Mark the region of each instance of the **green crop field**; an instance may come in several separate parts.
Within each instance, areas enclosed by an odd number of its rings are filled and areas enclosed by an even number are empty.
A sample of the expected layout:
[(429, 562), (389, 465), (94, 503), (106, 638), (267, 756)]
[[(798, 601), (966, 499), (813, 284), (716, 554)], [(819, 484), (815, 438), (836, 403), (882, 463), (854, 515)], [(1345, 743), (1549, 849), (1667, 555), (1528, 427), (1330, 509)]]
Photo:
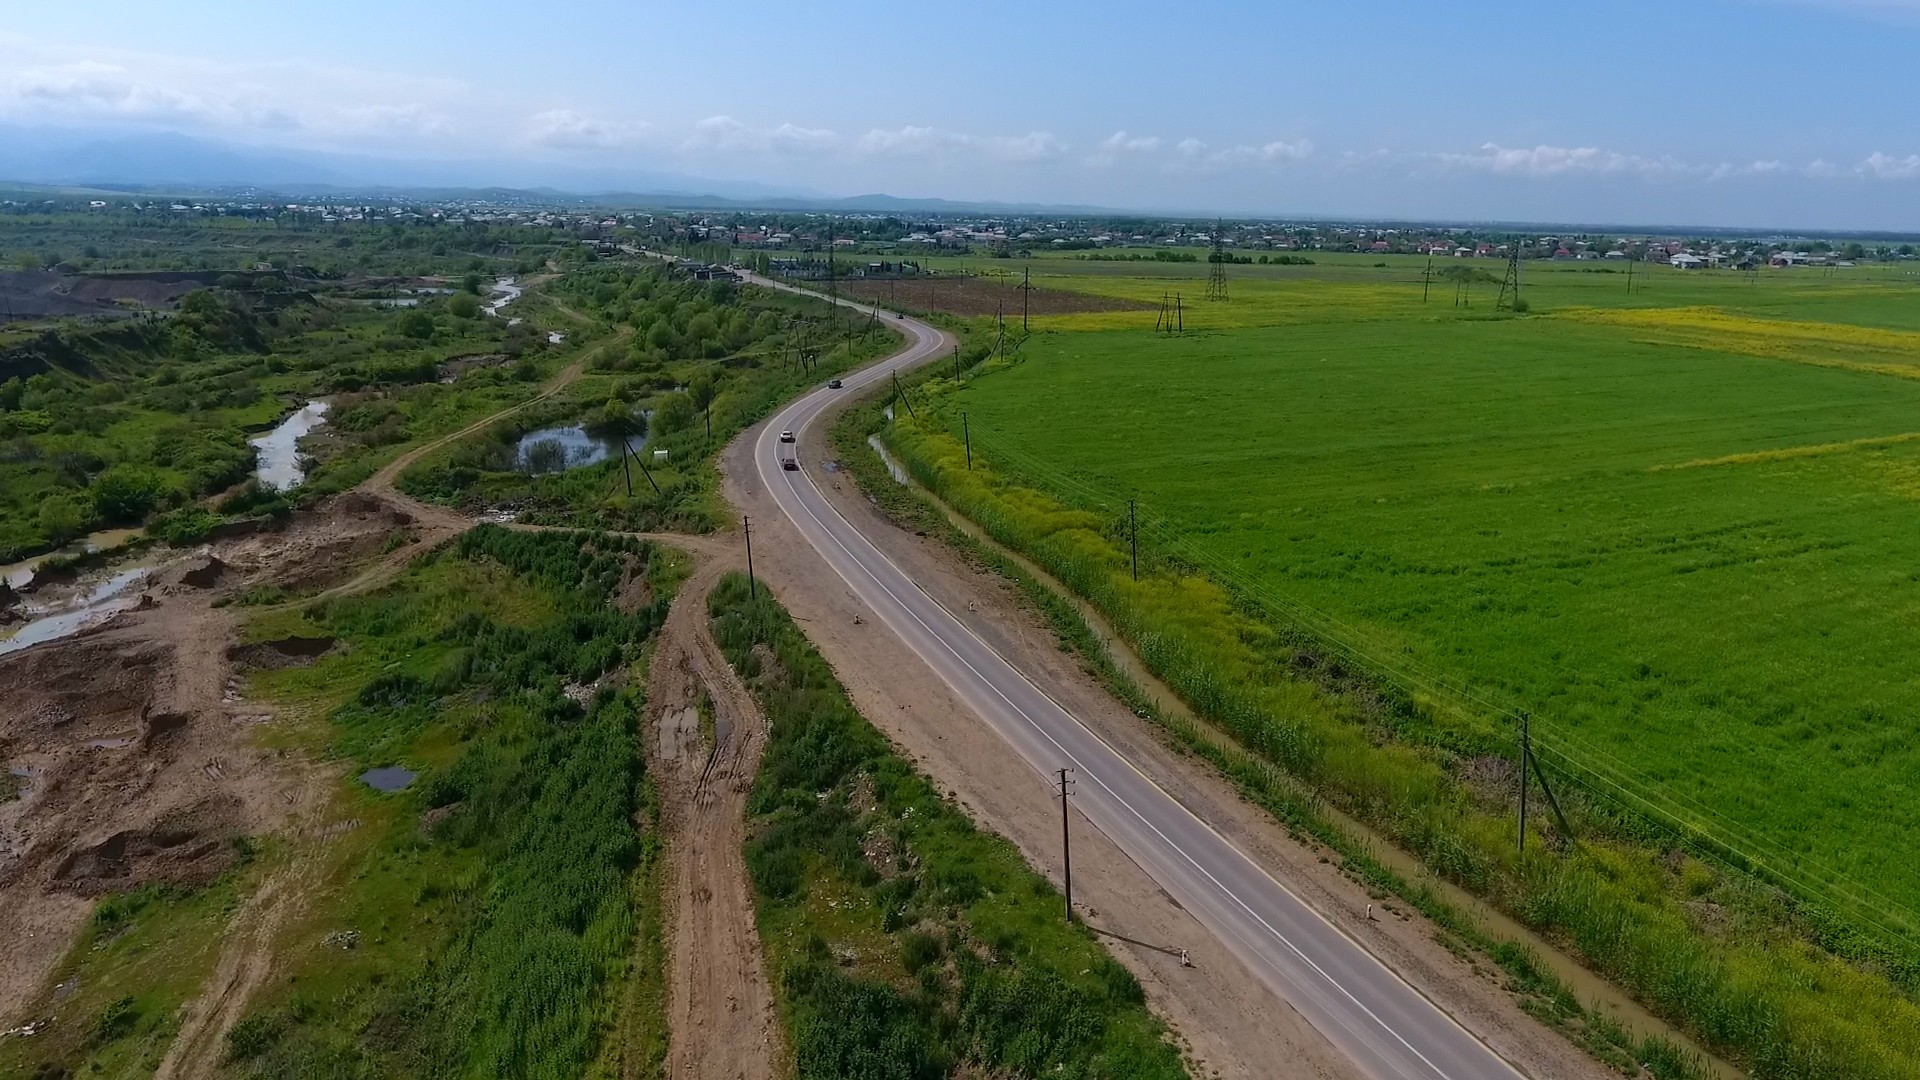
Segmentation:
[[(913, 475), (1106, 610), (1152, 668), (1211, 720), (1445, 873), (1563, 941), (1666, 1015), (1766, 1076), (1813, 1076), (1844, 1059), (1856, 1075), (1908, 1075), (1869, 1063), (1906, 1060), (1919, 1030), (1907, 998), (1920, 983), (1920, 874), (1911, 791), (1920, 763), (1911, 735), (1920, 689), (1908, 667), (1920, 612), (1920, 280), (1885, 266), (1851, 277), (1810, 272), (1656, 274), (1647, 290), (1571, 265), (1528, 267), (1530, 315), (1495, 315), (1486, 283), (1473, 311), (1453, 306), (1451, 284), (1422, 305), (1419, 261), (1334, 258), (1310, 267), (1234, 267), (1230, 303), (1191, 302), (1185, 336), (1154, 335), (1151, 311), (1049, 316), (1014, 356), (922, 382), (919, 421), (902, 418), (886, 437)], [(1518, 713), (1529, 713), (1535, 746), (1595, 843), (1559, 862), (1513, 856), (1513, 761)], [(1112, 295), (1156, 297), (1176, 279), (1203, 296), (1205, 266), (1046, 261), (1035, 283)], [(1137, 499), (1143, 580), (1130, 581), (1128, 501)], [(1758, 875), (1703, 870), (1680, 850)], [(1852, 999), (1854, 1020), (1819, 1003)], [(976, 470), (961, 455), (962, 410)]]

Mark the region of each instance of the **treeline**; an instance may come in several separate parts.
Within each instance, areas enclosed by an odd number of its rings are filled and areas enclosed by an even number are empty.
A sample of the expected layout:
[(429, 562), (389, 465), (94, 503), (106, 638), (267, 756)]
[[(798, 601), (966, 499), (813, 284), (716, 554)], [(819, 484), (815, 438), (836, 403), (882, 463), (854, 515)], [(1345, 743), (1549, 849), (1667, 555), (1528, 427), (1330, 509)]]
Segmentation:
[[(228, 1063), (241, 1076), (512, 1076), (571, 1080), (587, 1073), (610, 1034), (617, 988), (627, 979), (658, 977), (629, 967), (643, 893), (635, 877), (648, 867), (655, 836), (634, 829), (644, 794), (638, 679), (604, 687), (584, 701), (565, 692), (635, 662), (663, 618), (678, 576), (644, 543), (618, 537), (516, 532), (484, 526), (464, 534), (450, 549), (423, 558), (398, 584), (372, 596), (331, 601), (310, 611), (312, 621), (383, 663), (342, 669), (375, 672), (333, 716), (337, 750), (362, 767), (408, 762), (422, 773), (407, 791), (371, 799), (398, 800), (409, 812), (377, 817), (390, 823), (331, 915), (369, 919), (352, 953), (311, 954), (234, 1028), (228, 1042)], [(628, 615), (613, 603), (624, 582), (647, 581), (653, 599)]]
[[(768, 713), (770, 740), (749, 801), (751, 837), (747, 852), (762, 937), (800, 1080), (915, 1080), (961, 1074), (1154, 1080), (1186, 1076), (1179, 1054), (1144, 1005), (1140, 985), (1080, 926), (1062, 921), (1060, 896), (1003, 840), (980, 832), (891, 749), (886, 739), (856, 711), (830, 669), (776, 602), (736, 574), (723, 580), (708, 600), (716, 640)], [(836, 906), (829, 917), (821, 901), (830, 895)]]

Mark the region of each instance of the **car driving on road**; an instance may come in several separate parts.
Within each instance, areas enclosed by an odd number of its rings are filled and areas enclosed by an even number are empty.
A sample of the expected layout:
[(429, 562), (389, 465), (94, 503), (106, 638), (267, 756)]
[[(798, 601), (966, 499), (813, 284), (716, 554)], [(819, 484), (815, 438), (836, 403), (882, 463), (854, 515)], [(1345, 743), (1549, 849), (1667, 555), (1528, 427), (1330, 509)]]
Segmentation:
[(829, 381), (828, 388), (833, 389), (838, 389), (842, 388), (842, 380), (836, 378)]
[(779, 433), (779, 441), (783, 443), (795, 443), (795, 433), (790, 430), (784, 430)]

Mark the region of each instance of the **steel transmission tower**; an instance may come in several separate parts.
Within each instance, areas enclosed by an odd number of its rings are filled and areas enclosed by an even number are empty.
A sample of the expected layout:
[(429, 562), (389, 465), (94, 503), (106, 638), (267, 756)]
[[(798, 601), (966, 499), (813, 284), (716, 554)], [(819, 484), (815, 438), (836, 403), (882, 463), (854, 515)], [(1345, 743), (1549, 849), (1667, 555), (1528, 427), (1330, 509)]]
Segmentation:
[(1226, 272), (1226, 264), (1227, 256), (1224, 245), (1224, 235), (1219, 221), (1216, 221), (1212, 236), (1211, 265), (1206, 296), (1207, 300), (1224, 302), (1229, 299)]
[(1516, 238), (1513, 243), (1500, 293), (1496, 301), (1496, 311), (1523, 311), (1520, 288), (1520, 266), (1522, 246), (1521, 240)]

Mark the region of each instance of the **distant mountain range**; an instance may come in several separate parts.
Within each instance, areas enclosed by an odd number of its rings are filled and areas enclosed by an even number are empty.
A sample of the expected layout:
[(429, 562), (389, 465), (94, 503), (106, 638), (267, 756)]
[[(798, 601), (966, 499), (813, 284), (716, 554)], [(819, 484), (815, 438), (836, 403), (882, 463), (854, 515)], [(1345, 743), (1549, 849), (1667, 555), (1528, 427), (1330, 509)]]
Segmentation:
[(964, 202), (933, 198), (916, 199), (877, 194), (837, 197), (811, 190), (635, 169), (574, 167), (515, 161), (427, 161), (240, 146), (177, 133), (127, 133), (110, 135), (0, 124), (0, 180), (54, 186), (153, 192), (157, 194), (224, 194), (243, 189), (289, 196), (531, 197), (549, 201), (576, 200), (595, 205), (624, 205), (698, 209), (756, 209), (896, 213), (1109, 213), (1105, 208)]

